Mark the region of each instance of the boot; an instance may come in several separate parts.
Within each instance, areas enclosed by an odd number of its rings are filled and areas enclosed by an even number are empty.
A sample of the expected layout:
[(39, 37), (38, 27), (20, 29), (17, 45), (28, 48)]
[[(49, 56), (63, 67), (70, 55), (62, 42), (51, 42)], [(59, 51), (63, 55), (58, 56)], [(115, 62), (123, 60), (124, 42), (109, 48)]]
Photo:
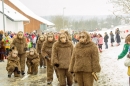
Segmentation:
[(20, 73), (23, 75), (26, 73), (23, 71)]
[(8, 75), (8, 78), (11, 78), (11, 75)]

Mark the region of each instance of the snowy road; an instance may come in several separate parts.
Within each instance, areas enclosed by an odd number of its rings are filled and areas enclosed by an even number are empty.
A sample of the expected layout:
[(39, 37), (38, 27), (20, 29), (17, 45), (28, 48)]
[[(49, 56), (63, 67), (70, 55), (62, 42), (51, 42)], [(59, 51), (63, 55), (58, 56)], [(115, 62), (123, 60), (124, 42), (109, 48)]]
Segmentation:
[[(117, 59), (118, 54), (122, 51), (123, 47), (123, 41), (120, 46), (109, 47), (108, 49), (104, 49), (104, 48), (103, 46), (103, 51), (100, 55), (100, 61), (102, 70), (101, 71), (99, 74), (99, 81), (95, 82), (94, 85), (95, 86), (129, 86), (128, 84), (127, 67), (124, 66), (124, 61), (126, 57), (122, 58), (124, 59), (118, 60)], [(18, 78), (14, 78), (12, 75), (12, 78), (9, 79), (7, 76), (7, 71), (5, 70), (6, 65), (6, 61), (4, 62), (0, 62), (0, 75), (1, 73), (0, 78), (0, 86), (47, 86), (46, 83), (46, 69), (42, 68), (43, 69), (39, 69), (39, 71), (38, 75), (27, 75), (23, 77), (22, 76)], [(58, 86), (58, 82), (56, 78), (57, 77), (55, 77), (53, 83), (53, 84), (49, 86)], [(76, 84), (72, 86), (77, 86)], [(27, 71), (27, 68), (26, 69)], [(54, 75), (55, 76), (55, 73)]]

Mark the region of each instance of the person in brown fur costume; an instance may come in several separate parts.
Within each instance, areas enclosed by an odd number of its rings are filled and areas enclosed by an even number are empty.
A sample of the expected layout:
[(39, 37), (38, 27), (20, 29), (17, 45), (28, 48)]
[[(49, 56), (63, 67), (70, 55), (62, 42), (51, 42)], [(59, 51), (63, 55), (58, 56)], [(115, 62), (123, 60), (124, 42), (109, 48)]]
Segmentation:
[(76, 74), (77, 80), (79, 86), (93, 86), (93, 81), (94, 79), (92, 73), (100, 72), (101, 68), (100, 69), (99, 59), (99, 55), (97, 46), (92, 42), (90, 41), (90, 37), (88, 33), (86, 32), (81, 32), (79, 35), (79, 43), (77, 43), (74, 49), (70, 64), (69, 68), (69, 72), (74, 73)]
[[(68, 72), (68, 70), (70, 62), (71, 57), (73, 50), (73, 46), (72, 42), (69, 41), (68, 38), (65, 33), (61, 33), (59, 36), (58, 41), (54, 43), (52, 51), (52, 60), (51, 60), (53, 65), (57, 67), (58, 73), (59, 78), (60, 86), (65, 86), (69, 85), (67, 86), (72, 86), (72, 77), (71, 73)], [(67, 79), (67, 84), (66, 81), (66, 77)]]
[(0, 41), (0, 62), (4, 62), (4, 58), (6, 55), (5, 54), (6, 50), (4, 44), (4, 42)]
[(46, 59), (47, 67), (47, 84), (51, 84), (53, 80), (53, 76), (54, 70), (54, 68), (57, 75), (57, 70), (52, 66), (51, 61), (52, 47), (55, 41), (54, 34), (52, 33), (48, 33), (47, 36), (46, 40), (43, 44), (42, 49), (42, 54), (45, 59)]
[(24, 75), (25, 73), (24, 74), (25, 68), (25, 59), (26, 55), (25, 57), (27, 48), (26, 38), (23, 36), (23, 32), (21, 31), (19, 31), (16, 38), (15, 37), (11, 45), (11, 49), (15, 49), (13, 48), (16, 47), (18, 51), (18, 56), (20, 59), (21, 70), (21, 74)]
[(63, 32), (67, 35), (69, 40), (72, 41), (72, 38), (68, 31)]
[(40, 62), (39, 56), (34, 48), (31, 48), (29, 52), (27, 54), (27, 59), (26, 63), (28, 68), (28, 72), (26, 73), (31, 74), (32, 74), (36, 75), (38, 72), (39, 61)]
[(40, 63), (40, 69), (43, 65), (44, 68), (46, 68), (46, 64), (45, 57), (44, 59), (41, 53), (41, 49), (44, 41), (45, 41), (45, 38), (42, 34), (38, 39), (36, 47), (37, 53), (39, 53)]
[(17, 50), (12, 50), (12, 51), (7, 58), (7, 65), (6, 69), (8, 72), (8, 77), (10, 78), (12, 74), (13, 72), (15, 77), (19, 77), (20, 75), (21, 68), (20, 65), (19, 61), (18, 52)]

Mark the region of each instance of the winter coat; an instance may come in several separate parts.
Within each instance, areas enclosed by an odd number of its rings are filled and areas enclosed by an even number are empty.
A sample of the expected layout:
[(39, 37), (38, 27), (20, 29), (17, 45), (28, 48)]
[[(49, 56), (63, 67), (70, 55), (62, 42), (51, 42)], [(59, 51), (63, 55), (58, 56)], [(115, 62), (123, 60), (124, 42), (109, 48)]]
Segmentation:
[(70, 42), (67, 38), (67, 42), (65, 43), (61, 43), (59, 40), (61, 39), (58, 39), (58, 41), (54, 43), (53, 47), (52, 48), (52, 58), (51, 62), (53, 65), (58, 64), (59, 64), (59, 67), (58, 68), (64, 69), (68, 69), (69, 67), (70, 61), (72, 54), (73, 50), (73, 46), (72, 42)]
[(108, 42), (108, 40), (109, 36), (107, 35), (105, 35), (104, 38), (104, 42)]
[(103, 44), (103, 37), (99, 37), (101, 38), (98, 38), (98, 44)]
[(40, 62), (39, 55), (35, 53), (33, 56), (28, 53), (27, 54), (26, 58), (27, 56), (27, 62), (25, 63), (29, 64), (34, 63), (32, 64), (36, 63), (39, 63)]
[(121, 42), (120, 35), (120, 31), (118, 30), (117, 29), (115, 33), (116, 35), (116, 42), (119, 43)]
[(12, 57), (12, 55), (9, 55), (7, 58), (7, 65), (6, 69), (8, 72), (8, 67), (12, 66), (12, 67), (16, 68), (14, 67), (18, 67), (18, 70), (21, 71), (21, 67), (19, 61), (20, 63), (20, 60), (18, 56), (16, 57)]
[(43, 44), (45, 40), (41, 41), (39, 40), (41, 39), (38, 39), (36, 47), (37, 53), (41, 53), (41, 51)]
[(122, 59), (127, 53), (130, 48), (130, 45), (128, 44), (124, 44), (123, 50), (122, 50), (121, 54), (118, 55), (118, 59)]
[(26, 53), (25, 48), (27, 48), (26, 38), (18, 39), (20, 38), (15, 38), (12, 43), (11, 45), (11, 49), (12, 47), (16, 47), (18, 51), (18, 54), (25, 54)]
[(93, 42), (88, 42), (90, 43), (83, 44), (79, 43), (75, 45), (77, 46), (74, 48), (73, 55), (72, 54), (71, 62), (69, 67), (69, 71), (72, 72), (99, 72), (101, 69), (99, 62), (99, 55), (97, 47)]

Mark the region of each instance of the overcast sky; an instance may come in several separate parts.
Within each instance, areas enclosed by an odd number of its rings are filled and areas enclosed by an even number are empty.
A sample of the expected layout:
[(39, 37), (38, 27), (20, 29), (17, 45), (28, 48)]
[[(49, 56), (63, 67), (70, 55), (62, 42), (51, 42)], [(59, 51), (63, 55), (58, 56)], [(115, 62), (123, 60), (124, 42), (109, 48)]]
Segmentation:
[(63, 15), (63, 8), (65, 7), (64, 11), (64, 15), (107, 15), (112, 14), (113, 7), (109, 2), (108, 4), (108, 0), (20, 0), (21, 2), (36, 14), (40, 16), (58, 15)]

